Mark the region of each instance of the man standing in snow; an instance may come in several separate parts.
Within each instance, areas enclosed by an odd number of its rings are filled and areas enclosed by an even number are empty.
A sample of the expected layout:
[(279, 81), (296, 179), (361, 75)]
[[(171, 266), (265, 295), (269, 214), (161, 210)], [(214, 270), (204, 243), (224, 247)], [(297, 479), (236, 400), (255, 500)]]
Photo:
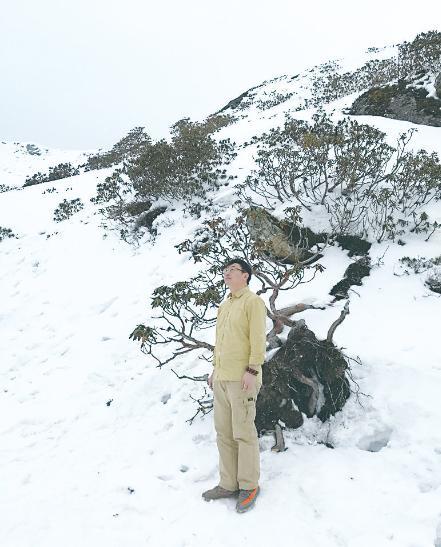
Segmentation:
[(256, 398), (262, 384), (262, 375), (261, 368), (265, 358), (266, 340), (266, 307), (262, 299), (247, 288), (251, 278), (251, 266), (242, 259), (232, 259), (224, 267), (223, 274), (224, 280), (231, 292), (218, 309), (216, 329), (216, 338), (213, 363), (215, 369), (207, 382), (214, 393), (214, 422), (217, 435), (220, 480), (219, 485), (203, 493), (203, 498), (207, 501), (239, 495), (235, 509), (241, 513), (252, 508), (259, 493), (260, 459), (258, 437), (254, 422), (256, 411)]

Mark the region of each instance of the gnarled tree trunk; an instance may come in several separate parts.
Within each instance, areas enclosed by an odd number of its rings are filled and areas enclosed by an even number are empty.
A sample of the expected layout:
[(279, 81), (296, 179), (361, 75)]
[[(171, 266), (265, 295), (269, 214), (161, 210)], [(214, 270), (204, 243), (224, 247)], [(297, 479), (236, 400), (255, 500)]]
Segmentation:
[(256, 426), (259, 432), (266, 430), (273, 430), (280, 419), (289, 428), (301, 427), (303, 420), (302, 413), (309, 417), (317, 415), (323, 422), (342, 408), (350, 394), (349, 382), (345, 372), (348, 366), (344, 357), (331, 341), (319, 341), (312, 331), (307, 328), (303, 320), (298, 320), (292, 327), (285, 343), (263, 367), (263, 384), (257, 400)]

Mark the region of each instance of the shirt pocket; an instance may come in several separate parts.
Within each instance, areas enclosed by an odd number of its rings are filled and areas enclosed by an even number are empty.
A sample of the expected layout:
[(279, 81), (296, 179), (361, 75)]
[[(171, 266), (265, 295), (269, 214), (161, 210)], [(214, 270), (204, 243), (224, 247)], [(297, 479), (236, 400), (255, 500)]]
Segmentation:
[(232, 309), (230, 314), (229, 319), (230, 326), (236, 329), (240, 329), (242, 332), (244, 329), (248, 329), (248, 320), (246, 312), (244, 307), (242, 303), (237, 303)]

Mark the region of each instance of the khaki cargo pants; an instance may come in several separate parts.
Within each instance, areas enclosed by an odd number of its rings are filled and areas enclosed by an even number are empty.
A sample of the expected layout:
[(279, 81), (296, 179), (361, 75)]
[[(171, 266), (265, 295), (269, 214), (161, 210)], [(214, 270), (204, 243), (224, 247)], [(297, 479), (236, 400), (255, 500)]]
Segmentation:
[(213, 384), (214, 402), (214, 422), (217, 435), (217, 443), (219, 454), (219, 460), (220, 486), (229, 490), (245, 489), (250, 491), (258, 486), (260, 471), (260, 458), (257, 432), (254, 422), (256, 414), (256, 398), (261, 386), (257, 385), (253, 390), (242, 391), (240, 381), (222, 381), (214, 380)]

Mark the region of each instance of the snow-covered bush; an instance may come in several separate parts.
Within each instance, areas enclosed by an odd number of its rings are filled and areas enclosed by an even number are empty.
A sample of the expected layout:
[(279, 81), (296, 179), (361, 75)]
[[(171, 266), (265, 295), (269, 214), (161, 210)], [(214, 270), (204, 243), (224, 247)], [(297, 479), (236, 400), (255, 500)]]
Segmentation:
[(124, 200), (126, 194), (130, 191), (129, 186), (122, 175), (121, 170), (116, 170), (112, 175), (106, 177), (104, 183), (97, 183), (97, 195), (90, 200), (92, 203), (100, 205), (116, 200)]
[(399, 260), (403, 269), (405, 275), (409, 275), (412, 273), (419, 274), (426, 273), (425, 281), (425, 285), (431, 290), (438, 293), (441, 293), (441, 255), (433, 258), (418, 257), (412, 258), (407, 256), (403, 257)]
[(27, 144), (26, 147), (26, 152), (31, 155), (35, 155), (39, 156), (41, 155), (41, 151), (36, 145), (32, 144)]
[(40, 172), (37, 172), (31, 176), (26, 178), (25, 184), (23, 185), (24, 187), (38, 184), (47, 182), (49, 180), (47, 176)]
[(252, 143), (257, 144), (256, 169), (239, 188), (239, 196), (250, 204), (257, 202), (271, 208), (278, 203), (290, 205), (297, 204), (309, 211), (318, 206), (324, 209), (329, 219), (330, 230), (333, 235), (355, 235), (361, 237), (374, 238), (378, 241), (393, 239), (409, 230), (417, 232), (430, 232), (429, 236), (439, 225), (431, 222), (423, 208), (432, 200), (441, 198), (441, 167), (437, 153), (430, 154), (423, 150), (415, 153), (405, 150), (412, 136), (412, 131), (402, 134), (395, 148), (388, 144), (384, 133), (373, 127), (347, 118), (334, 123), (322, 112), (313, 117), (313, 124), (288, 118), (283, 128), (274, 129)]
[[(123, 173), (121, 169), (117, 169), (113, 174), (106, 178), (104, 182), (97, 185), (97, 195), (90, 200), (92, 203), (103, 206), (99, 210), (104, 217), (114, 223), (119, 232), (122, 239), (128, 241), (131, 239), (136, 239), (136, 234), (142, 226), (148, 228), (151, 234), (155, 233), (152, 227), (152, 223), (155, 218), (159, 214), (157, 210), (151, 210), (152, 204), (152, 200), (142, 198), (134, 199), (130, 182)], [(159, 212), (163, 212), (166, 208), (162, 207)]]
[(3, 239), (10, 238), (15, 238), (17, 237), (10, 228), (8, 228), (0, 227), (0, 243)]
[(71, 200), (64, 199), (57, 207), (54, 212), (53, 220), (56, 222), (60, 222), (68, 219), (74, 214), (78, 212), (85, 207), (80, 198), (76, 198)]
[(61, 163), (53, 167), (50, 167), (47, 175), (43, 174), (39, 172), (27, 178), (23, 186), (25, 187), (38, 184), (62, 179), (78, 175), (81, 173), (78, 167), (75, 167), (69, 162), (65, 163)]
[(340, 73), (338, 63), (334, 62), (326, 63), (318, 67), (312, 77), (312, 99), (306, 99), (302, 108), (318, 107), (348, 95), (359, 92), (367, 88), (384, 84), (398, 77), (399, 71), (399, 67), (396, 59), (393, 57), (386, 59), (375, 59), (367, 61), (363, 66), (353, 72)]
[(430, 71), (435, 72), (441, 68), (441, 32), (432, 29), (431, 31), (419, 33), (412, 42), (404, 42), (398, 46), (399, 53), (398, 62), (400, 69), (400, 76), (401, 78), (416, 74), (419, 72), (425, 72)]
[(141, 154), (143, 149), (150, 146), (152, 143), (151, 137), (146, 133), (144, 127), (135, 127), (124, 137), (114, 145), (110, 151), (100, 153), (90, 156), (87, 161), (82, 167), (87, 171), (107, 168), (121, 163), (125, 160), (127, 160), (133, 155), (137, 156)]
[[(189, 200), (193, 197), (202, 196), (208, 188), (216, 188), (227, 178), (225, 166), (234, 156), (234, 145), (228, 140), (216, 141), (212, 136), (213, 131), (225, 124), (225, 116), (219, 116), (200, 123), (191, 121), (187, 118), (179, 121), (172, 126), (170, 143), (164, 139), (144, 148), (140, 154), (129, 159), (125, 164), (124, 170), (131, 182), (136, 197), (156, 199), (160, 198), (169, 201), (184, 199)], [(217, 118), (221, 121), (216, 122)]]
[[(192, 122), (187, 118), (179, 121), (171, 127), (171, 137), (170, 142), (164, 139), (154, 142), (144, 133), (143, 128), (136, 128), (125, 138), (115, 145), (109, 153), (96, 156), (94, 160), (96, 168), (107, 167), (118, 162), (118, 168), (101, 183), (97, 184), (97, 195), (90, 200), (94, 203), (103, 206), (99, 211), (111, 223), (104, 223), (105, 227), (118, 230), (122, 239), (126, 241), (134, 241), (141, 237), (145, 227), (154, 237), (155, 231), (152, 225), (154, 218), (165, 210), (164, 201), (170, 203), (176, 200), (182, 200), (190, 214), (200, 214), (200, 202), (202, 198), (205, 208), (210, 200), (206, 199), (205, 193), (209, 189), (218, 188), (227, 178), (225, 166), (235, 157), (234, 146), (229, 140), (218, 141), (213, 138), (212, 134), (231, 122), (231, 117), (223, 115), (214, 115), (200, 123)], [(90, 158), (88, 170), (92, 164)]]
[(404, 273), (408, 275), (413, 271), (414, 273), (419, 274), (427, 271), (433, 268), (441, 265), (441, 254), (440, 256), (433, 258), (428, 259), (424, 257), (420, 257), (412, 258), (407, 256), (403, 257), (399, 260), (403, 268)]
[(429, 289), (433, 291), (434, 292), (441, 294), (441, 268), (439, 267), (433, 269), (426, 279), (425, 283)]
[(348, 95), (386, 84), (394, 80), (411, 77), (419, 72), (438, 71), (441, 67), (441, 32), (435, 30), (418, 34), (412, 42), (405, 42), (398, 45), (398, 56), (389, 58), (369, 60), (361, 67), (355, 71), (341, 73), (337, 61), (325, 63), (317, 67), (312, 77), (312, 99), (307, 99), (301, 108), (317, 107)]

